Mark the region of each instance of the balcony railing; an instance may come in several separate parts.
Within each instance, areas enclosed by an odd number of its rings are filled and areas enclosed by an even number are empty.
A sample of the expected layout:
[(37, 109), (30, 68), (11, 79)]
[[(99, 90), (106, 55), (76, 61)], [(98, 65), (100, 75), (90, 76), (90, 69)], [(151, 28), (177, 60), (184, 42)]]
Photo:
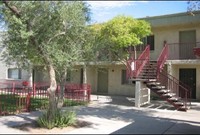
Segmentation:
[(200, 42), (195, 42), (197, 43), (172, 43), (168, 44), (169, 46), (169, 58), (167, 59), (172, 60), (177, 60), (192, 59), (196, 59), (193, 49), (197, 47), (200, 47)]

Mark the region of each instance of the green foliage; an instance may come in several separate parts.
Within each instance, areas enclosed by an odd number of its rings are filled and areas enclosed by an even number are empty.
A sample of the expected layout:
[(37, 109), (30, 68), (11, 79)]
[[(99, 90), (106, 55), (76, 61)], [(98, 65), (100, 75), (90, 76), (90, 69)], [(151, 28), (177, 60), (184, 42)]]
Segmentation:
[(49, 104), (49, 102), (48, 98), (43, 98), (31, 97), (31, 101), (30, 108), (31, 111), (39, 109), (47, 109)]
[[(30, 110), (45, 109), (47, 109), (48, 108), (49, 102), (48, 98), (43, 98), (31, 97), (31, 101)], [(68, 99), (65, 98), (64, 100), (63, 107), (68, 106), (76, 106), (83, 105), (87, 105), (88, 102), (84, 101), (76, 101)]]
[(8, 65), (14, 62), (20, 67), (25, 68), (31, 65), (44, 65), (46, 70), (51, 62), (55, 70), (58, 78), (63, 74), (64, 69), (71, 68), (74, 61), (83, 61), (86, 57), (88, 51), (92, 52), (91, 47), (87, 43), (88, 39), (87, 39), (90, 32), (86, 25), (90, 18), (90, 10), (85, 2), (79, 1), (28, 1), (24, 2), (20, 1), (9, 1), (8, 3), (11, 7), (15, 7), (19, 11), (20, 17), (17, 16), (12, 12), (4, 5), (2, 6), (0, 11), (2, 15), (1, 22), (5, 22), (5, 26), (7, 29), (3, 39), (3, 43), (2, 47), (6, 48), (2, 56), (3, 56), (5, 61)]
[(68, 99), (64, 99), (64, 103), (63, 106), (73, 106), (86, 105), (89, 103), (85, 101), (76, 101)]
[[(20, 96), (16, 94), (0, 94), (0, 110), (3, 112), (7, 112), (8, 114), (12, 113), (16, 113), (16, 111), (21, 111), (21, 109), (25, 108), (26, 102), (26, 96)], [(30, 108), (31, 111), (47, 109), (49, 104), (49, 102), (48, 98), (35, 97), (31, 97), (31, 101)], [(88, 102), (84, 101), (76, 101), (68, 99), (64, 99), (64, 102), (63, 107), (68, 106), (72, 106), (87, 105)]]
[(1, 94), (0, 97), (0, 105), (1, 103), (0, 108), (0, 110), (3, 112), (11, 113), (15, 113), (18, 109), (19, 112), (22, 108), (24, 108), (23, 104), (24, 105), (22, 101), (25, 101), (25, 97), (21, 97), (15, 94), (9, 95), (11, 94)]
[(149, 23), (144, 21), (145, 20), (138, 20), (128, 16), (124, 16), (120, 15), (118, 16), (117, 16), (112, 19), (104, 24), (102, 24), (102, 28), (101, 28), (99, 36), (97, 42), (101, 42), (103, 50), (104, 49), (106, 49), (113, 54), (115, 54), (119, 55), (121, 49), (126, 47), (140, 45), (138, 44), (142, 44), (141, 39), (149, 35), (151, 32), (151, 28)]
[(71, 125), (75, 124), (76, 120), (76, 114), (73, 112), (69, 112), (58, 110), (57, 109), (54, 115), (56, 115), (52, 118), (54, 119), (48, 119), (48, 113), (46, 112), (44, 112), (44, 114), (38, 118), (37, 122), (40, 127), (42, 127), (46, 128), (51, 129), (55, 127), (61, 128), (66, 127), (70, 125)]
[(121, 16), (121, 15), (115, 17), (104, 25), (102, 29), (102, 35), (104, 38), (108, 37), (113, 44), (117, 47), (119, 48), (124, 47), (137, 45), (142, 43), (140, 39), (150, 34), (151, 30), (150, 29), (150, 25), (146, 22), (142, 20), (137, 20), (131, 17)]

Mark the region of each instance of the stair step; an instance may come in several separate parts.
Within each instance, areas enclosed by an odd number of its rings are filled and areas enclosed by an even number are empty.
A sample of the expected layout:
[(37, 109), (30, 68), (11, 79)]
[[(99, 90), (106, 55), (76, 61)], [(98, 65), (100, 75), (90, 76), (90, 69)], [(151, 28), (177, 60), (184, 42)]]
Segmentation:
[(153, 77), (151, 76), (155, 77), (158, 76), (156, 74), (146, 73), (142, 73), (138, 75), (141, 76), (146, 76)]
[(147, 82), (147, 85), (160, 85), (162, 83), (158, 82)]
[(169, 93), (170, 91), (171, 90), (163, 89), (161, 90), (156, 91), (159, 93)]
[(144, 66), (143, 71), (148, 70), (148, 71), (157, 72), (155, 71), (156, 67), (145, 67)]
[(184, 106), (184, 103), (182, 102), (175, 102), (174, 104), (181, 106)]
[(138, 75), (141, 76), (152, 76), (156, 77), (156, 74), (146, 73), (142, 73)]
[(151, 76), (138, 76), (138, 78), (142, 78), (151, 79), (155, 79), (157, 77)]
[(148, 76), (139, 76), (136, 78), (145, 79), (154, 79), (156, 77)]
[(156, 82), (158, 80), (156, 79), (150, 79), (147, 81), (152, 82)]
[(170, 97), (172, 98), (167, 98), (170, 100), (176, 102), (180, 100), (180, 98), (178, 97)]
[(176, 93), (168, 93), (166, 94), (162, 94), (162, 96), (165, 96), (172, 97), (176, 95)]
[(165, 89), (165, 86), (153, 86), (152, 89)]
[(152, 71), (143, 71), (139, 74), (156, 74), (156, 72)]

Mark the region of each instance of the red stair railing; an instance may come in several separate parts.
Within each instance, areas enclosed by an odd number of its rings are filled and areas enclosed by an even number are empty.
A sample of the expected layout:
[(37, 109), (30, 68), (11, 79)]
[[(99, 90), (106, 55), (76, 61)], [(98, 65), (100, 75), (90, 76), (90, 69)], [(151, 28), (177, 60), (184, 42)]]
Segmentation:
[[(192, 104), (191, 103), (189, 100), (191, 93), (191, 88), (179, 80), (177, 79), (173, 76), (164, 71), (163, 71), (159, 73), (159, 78), (157, 78), (158, 81), (173, 93), (175, 93), (177, 98), (179, 97), (183, 103), (186, 110), (187, 108), (188, 110), (188, 106)], [(167, 101), (172, 103), (172, 104), (178, 108), (180, 106), (178, 106), (168, 99), (166, 99)]]
[[(186, 110), (188, 106), (187, 102), (188, 103), (191, 104), (191, 102), (189, 102), (188, 98), (190, 98), (191, 92), (191, 91), (190, 87), (185, 84), (177, 79), (171, 75), (163, 71), (162, 70), (166, 61), (168, 58), (168, 46), (166, 43), (160, 55), (157, 60), (157, 80), (161, 82), (162, 86), (163, 84), (167, 89), (171, 90), (171, 92), (175, 93), (179, 98), (180, 96), (184, 104)], [(172, 103), (173, 105), (179, 107), (171, 101), (167, 99), (167, 101)]]
[[(148, 44), (145, 49), (136, 60), (134, 58), (130, 58), (127, 62), (127, 78), (138, 77), (138, 76), (142, 70), (145, 65), (149, 62), (150, 56), (150, 47)], [(134, 65), (133, 63), (134, 61)]]
[(161, 72), (167, 59), (168, 59), (168, 46), (169, 45), (165, 44), (163, 49), (161, 53), (160, 54), (160, 55), (157, 60), (157, 72)]

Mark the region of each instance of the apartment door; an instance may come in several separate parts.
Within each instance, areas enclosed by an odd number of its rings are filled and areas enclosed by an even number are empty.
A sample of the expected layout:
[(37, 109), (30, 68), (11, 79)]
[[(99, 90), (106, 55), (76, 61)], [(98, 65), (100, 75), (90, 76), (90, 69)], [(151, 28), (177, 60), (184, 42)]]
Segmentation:
[(97, 87), (98, 85), (97, 93), (102, 94), (107, 94), (108, 92), (108, 69), (104, 68), (99, 68), (98, 71), (98, 82)]
[(196, 45), (196, 31), (194, 30), (190, 30), (188, 31), (180, 31), (179, 34), (179, 44), (180, 42), (179, 51), (180, 59), (194, 59), (195, 57), (194, 52), (193, 54), (193, 49)]
[(80, 84), (83, 84), (83, 68), (81, 68), (80, 77)]
[[(191, 90), (192, 90), (191, 93), (191, 98), (195, 99), (196, 97), (196, 69), (180, 69), (179, 71), (179, 75), (180, 81), (181, 81), (187, 85), (190, 86)], [(180, 95), (184, 95), (184, 93), (180, 91), (179, 90), (180, 94)]]

